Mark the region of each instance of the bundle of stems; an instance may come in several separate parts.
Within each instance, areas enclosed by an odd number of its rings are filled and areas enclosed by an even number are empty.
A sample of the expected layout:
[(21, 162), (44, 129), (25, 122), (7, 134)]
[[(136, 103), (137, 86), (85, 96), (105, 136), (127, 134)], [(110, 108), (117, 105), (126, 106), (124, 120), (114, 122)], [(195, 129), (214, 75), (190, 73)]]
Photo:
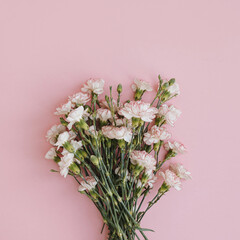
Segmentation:
[[(136, 80), (133, 86), (134, 94), (134, 100), (121, 103), (122, 85), (118, 85), (117, 90), (118, 96), (116, 100), (112, 97), (112, 86), (109, 95), (105, 95), (105, 99), (99, 101), (99, 96), (103, 91), (104, 80), (100, 79), (90, 79), (80, 92), (70, 97), (68, 102), (58, 109), (56, 114), (61, 115), (60, 120), (61, 124), (53, 126), (48, 132), (47, 137), (53, 146), (46, 155), (46, 159), (52, 159), (58, 164), (60, 169), (51, 171), (60, 173), (64, 178), (68, 175), (74, 178), (79, 185), (78, 191), (90, 198), (101, 214), (103, 219), (103, 229), (106, 225), (109, 229), (108, 240), (130, 240), (143, 238), (148, 239), (145, 232), (154, 230), (141, 227), (141, 222), (147, 211), (155, 205), (160, 199), (172, 187), (180, 190), (180, 178), (185, 179), (190, 178), (189, 173), (179, 164), (172, 165), (166, 171), (162, 171), (164, 163), (185, 150), (184, 146), (177, 142), (169, 142), (170, 134), (163, 126), (174, 122), (180, 114), (176, 108), (172, 109), (165, 103), (180, 93), (174, 78), (164, 82), (159, 75), (159, 84), (154, 98), (151, 103), (145, 103), (141, 100), (145, 92), (152, 90), (150, 84), (141, 80)], [(161, 176), (162, 184), (153, 198), (145, 204), (146, 196), (150, 193), (157, 178), (157, 174)], [(162, 148), (165, 154), (163, 158), (159, 160), (159, 153)]]

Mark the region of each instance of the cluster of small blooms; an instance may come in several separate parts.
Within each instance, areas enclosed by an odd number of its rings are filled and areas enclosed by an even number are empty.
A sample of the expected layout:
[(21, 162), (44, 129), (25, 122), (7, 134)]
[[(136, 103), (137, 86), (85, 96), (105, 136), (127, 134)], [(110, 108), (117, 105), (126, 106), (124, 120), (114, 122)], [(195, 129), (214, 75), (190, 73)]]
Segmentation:
[[(180, 153), (184, 153), (186, 149), (183, 144), (175, 141), (169, 141), (171, 134), (167, 129), (167, 125), (173, 126), (182, 113), (172, 105), (164, 103), (180, 93), (178, 84), (172, 79), (164, 82), (159, 75), (159, 84), (153, 103), (147, 103), (142, 100), (144, 94), (154, 90), (150, 83), (139, 79), (135, 79), (132, 88), (134, 96), (132, 101), (121, 102), (122, 85), (120, 83), (117, 88), (118, 98), (114, 99), (112, 95), (112, 88), (110, 88), (110, 96), (105, 95), (105, 100), (100, 100), (98, 96), (104, 92), (104, 79), (89, 79), (79, 92), (69, 97), (66, 103), (56, 109), (55, 114), (60, 116), (61, 125), (54, 125), (47, 133), (46, 137), (52, 146), (44, 158), (54, 160), (59, 166), (59, 173), (64, 177), (73, 176), (79, 185), (78, 191), (87, 195), (103, 213), (111, 233), (119, 233), (119, 226), (124, 229), (124, 222), (118, 222), (115, 229), (111, 223), (117, 221), (109, 212), (105, 213), (105, 209), (112, 208), (117, 208), (116, 212), (128, 211), (129, 206), (123, 206), (130, 198), (137, 207), (138, 198), (144, 196), (152, 188), (157, 180), (157, 176), (161, 176), (163, 182), (154, 200), (158, 199), (172, 187), (177, 190), (181, 189), (181, 180), (191, 179), (191, 174), (179, 163), (170, 164), (168, 169), (162, 171), (163, 164)], [(166, 152), (162, 160), (158, 155), (162, 145)], [(139, 214), (139, 208), (135, 215), (139, 217), (135, 221), (140, 222), (143, 214)], [(136, 228), (131, 218), (128, 220), (131, 227)], [(131, 216), (132, 209), (123, 216)]]

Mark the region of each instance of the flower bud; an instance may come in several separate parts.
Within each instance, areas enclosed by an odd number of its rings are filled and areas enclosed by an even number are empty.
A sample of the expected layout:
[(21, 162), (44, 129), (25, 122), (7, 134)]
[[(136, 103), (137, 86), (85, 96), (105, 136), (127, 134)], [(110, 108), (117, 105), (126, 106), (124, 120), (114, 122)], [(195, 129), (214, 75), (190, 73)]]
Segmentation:
[(132, 120), (132, 126), (134, 127), (138, 127), (140, 120), (141, 119), (133, 117)]
[(80, 149), (78, 150), (77, 150), (75, 154), (77, 155), (79, 159), (84, 160), (86, 158), (87, 158), (88, 155), (87, 154), (84, 150)]
[(121, 94), (122, 90), (122, 85), (120, 83), (117, 87), (117, 90), (118, 94)]
[(164, 142), (162, 141), (157, 142), (159, 143), (155, 143), (153, 147), (155, 152), (157, 152), (162, 144)]
[(95, 166), (99, 166), (99, 160), (95, 155), (91, 155), (90, 160)]
[(149, 176), (148, 174), (144, 173), (143, 174), (141, 179), (142, 185), (145, 185), (147, 183)]
[(94, 191), (90, 190), (89, 192), (95, 202), (99, 201), (97, 200), (98, 198), (98, 196)]
[(176, 156), (177, 154), (178, 153), (174, 152), (171, 148), (166, 155), (165, 158), (166, 160), (170, 160), (169, 159)]
[(67, 142), (64, 143), (63, 146), (68, 152), (73, 153), (74, 153), (74, 148), (71, 143), (67, 141)]
[(162, 89), (164, 90), (168, 88), (169, 87), (169, 83), (167, 82), (166, 82), (162, 85)]
[(108, 104), (109, 102), (109, 96), (105, 95), (105, 99)]
[(121, 149), (125, 148), (125, 141), (123, 139), (119, 139), (121, 140), (118, 140), (118, 144)]
[(74, 163), (72, 163), (69, 167), (69, 168), (74, 174), (78, 175), (80, 172), (80, 170), (78, 166)]
[(159, 189), (158, 191), (159, 195), (161, 193), (166, 193), (164, 192), (168, 191), (169, 187), (164, 181), (162, 185)]
[(174, 84), (175, 83), (175, 79), (173, 78), (168, 81), (169, 85), (170, 86)]
[(137, 89), (134, 96), (135, 100), (135, 101), (140, 100), (141, 100), (142, 94), (143, 96), (143, 91), (139, 89)]
[(75, 123), (75, 125), (80, 131), (80, 129), (87, 130), (89, 129), (89, 127), (86, 122), (82, 119), (80, 121)]

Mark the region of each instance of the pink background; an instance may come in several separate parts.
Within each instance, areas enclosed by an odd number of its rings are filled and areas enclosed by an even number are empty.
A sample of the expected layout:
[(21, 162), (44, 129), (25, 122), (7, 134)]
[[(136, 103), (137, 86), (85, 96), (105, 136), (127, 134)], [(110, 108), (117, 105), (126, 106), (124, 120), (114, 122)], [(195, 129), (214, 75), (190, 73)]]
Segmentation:
[(1, 127), (0, 236), (0, 240), (66, 240), (102, 240), (106, 239), (106, 230), (103, 235), (99, 234), (102, 224), (100, 215), (90, 201), (76, 191), (77, 186), (70, 178), (66, 180), (58, 175), (48, 171), (56, 166), (53, 162), (45, 160), (44, 156), (49, 147), (45, 140), (46, 131), (59, 120), (53, 114), (56, 107), (65, 101), (67, 96), (79, 91), (82, 83), (90, 77), (101, 77), (114, 86), (121, 81), (128, 95), (130, 82), (137, 77), (156, 83), (158, 72), (165, 78), (175, 77), (181, 87), (181, 96), (173, 102), (184, 112), (172, 132), (177, 140), (182, 141), (188, 148), (188, 154), (177, 158), (193, 173), (193, 180), (185, 183), (181, 193), (173, 190), (152, 210), (146, 215), (142, 226), (154, 228), (156, 232), (147, 234), (151, 240), (193, 240), (212, 239), (223, 240), (240, 238), (239, 217), (239, 184), (240, 180), (239, 167), (239, 132), (240, 114), (239, 102), (240, 33), (239, 0), (204, 0), (200, 1), (186, 0), (153, 0), (149, 1), (133, 0), (123, 1), (103, 0), (99, 1), (59, 0), (0, 0), (0, 90)]

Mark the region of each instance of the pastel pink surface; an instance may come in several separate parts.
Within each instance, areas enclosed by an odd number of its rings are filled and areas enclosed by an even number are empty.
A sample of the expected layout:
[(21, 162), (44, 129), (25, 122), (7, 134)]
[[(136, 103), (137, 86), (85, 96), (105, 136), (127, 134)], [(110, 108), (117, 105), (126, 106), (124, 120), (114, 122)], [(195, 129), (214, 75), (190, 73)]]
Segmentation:
[(153, 0), (112, 1), (43, 0), (39, 1), (21, 0), (1, 0), (0, 5), (0, 24), (1, 36), (0, 40), (1, 122), (1, 155), (0, 240), (48, 240), (52, 239), (65, 240), (86, 240), (106, 239), (106, 231), (100, 236), (102, 223), (100, 215), (90, 201), (76, 191), (77, 185), (70, 179), (66, 179), (48, 171), (56, 165), (43, 157), (50, 146), (45, 141), (46, 131), (59, 120), (53, 114), (56, 107), (65, 101), (67, 96), (79, 90), (81, 85), (90, 77), (101, 77), (115, 87), (121, 81), (126, 95), (130, 95), (130, 84), (135, 76), (156, 84), (158, 72), (165, 78), (175, 77), (180, 85), (182, 95), (172, 102), (184, 112), (172, 132), (174, 137), (184, 143), (188, 149), (188, 153), (178, 158), (193, 174), (193, 180), (185, 183), (181, 192), (171, 191), (156, 207), (147, 214), (143, 222), (144, 227), (154, 228), (155, 232), (147, 234), (151, 240), (163, 239), (167, 240), (238, 239), (240, 234), (239, 223), (239, 190), (239, 124), (240, 120), (239, 103), (240, 28), (239, 13), (240, 2), (236, 0), (171, 1)]

